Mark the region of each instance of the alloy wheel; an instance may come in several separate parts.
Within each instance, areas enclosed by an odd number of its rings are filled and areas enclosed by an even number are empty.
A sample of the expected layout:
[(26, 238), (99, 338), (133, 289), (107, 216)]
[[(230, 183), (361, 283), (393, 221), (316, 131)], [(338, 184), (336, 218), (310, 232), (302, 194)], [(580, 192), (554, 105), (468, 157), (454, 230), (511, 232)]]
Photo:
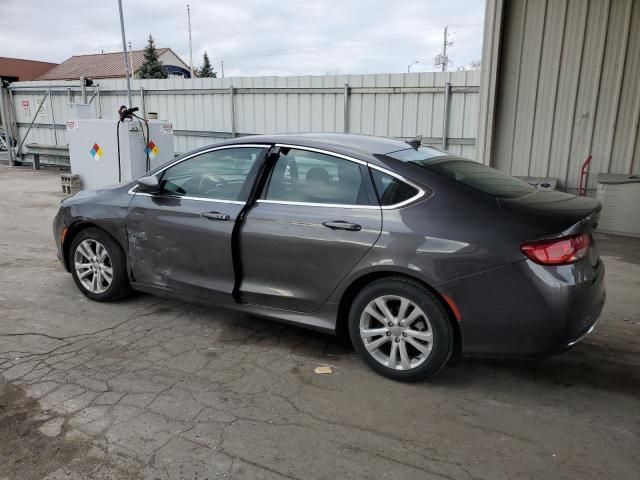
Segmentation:
[(92, 239), (86, 239), (77, 246), (74, 256), (74, 265), (77, 276), (82, 285), (90, 292), (96, 294), (104, 293), (111, 285), (113, 278), (113, 268), (110, 256), (102, 243)]
[(433, 332), (428, 318), (424, 311), (415, 303), (404, 297), (396, 295), (384, 295), (376, 298), (369, 302), (361, 314), (359, 328), (361, 338), (366, 349), (373, 358), (386, 367), (396, 370), (412, 370), (425, 362), (431, 353), (433, 342)]

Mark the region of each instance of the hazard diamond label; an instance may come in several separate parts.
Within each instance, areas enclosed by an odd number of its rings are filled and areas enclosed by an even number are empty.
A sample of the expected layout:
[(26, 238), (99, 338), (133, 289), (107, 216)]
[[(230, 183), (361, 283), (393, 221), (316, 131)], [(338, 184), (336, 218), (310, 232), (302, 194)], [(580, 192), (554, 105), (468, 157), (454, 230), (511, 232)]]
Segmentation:
[(102, 157), (103, 153), (103, 152), (100, 146), (96, 143), (95, 142), (90, 152), (91, 156), (97, 161)]
[(153, 141), (149, 141), (146, 148), (145, 147), (145, 152), (149, 157), (151, 159), (155, 158), (159, 152), (159, 148), (158, 147)]

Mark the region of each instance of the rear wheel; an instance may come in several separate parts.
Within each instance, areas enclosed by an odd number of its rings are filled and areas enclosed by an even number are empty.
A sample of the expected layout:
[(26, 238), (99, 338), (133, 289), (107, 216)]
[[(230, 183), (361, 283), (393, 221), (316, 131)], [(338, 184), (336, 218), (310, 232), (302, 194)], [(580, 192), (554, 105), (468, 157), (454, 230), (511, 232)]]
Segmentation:
[(89, 228), (80, 232), (73, 240), (70, 251), (70, 264), (73, 277), (77, 286), (84, 295), (93, 300), (105, 302), (117, 300), (130, 292), (124, 253), (114, 239), (100, 229), (94, 228)]
[(452, 354), (454, 336), (449, 317), (442, 305), (429, 290), (417, 282), (399, 277), (377, 280), (367, 286), (356, 296), (349, 314), (349, 329), (352, 343), (365, 362), (375, 371), (387, 377), (402, 381), (417, 381), (431, 377), (441, 370)]

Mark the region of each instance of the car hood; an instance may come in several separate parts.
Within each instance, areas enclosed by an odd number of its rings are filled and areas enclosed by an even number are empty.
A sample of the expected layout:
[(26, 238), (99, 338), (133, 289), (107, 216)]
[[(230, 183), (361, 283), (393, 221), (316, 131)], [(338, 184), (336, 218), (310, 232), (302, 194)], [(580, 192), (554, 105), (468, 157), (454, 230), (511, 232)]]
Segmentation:
[(122, 191), (126, 191), (130, 188), (130, 184), (115, 184), (105, 186), (99, 189), (91, 190), (82, 190), (71, 196), (66, 198), (62, 201), (62, 205), (68, 205), (72, 203), (79, 203), (93, 200), (119, 193)]

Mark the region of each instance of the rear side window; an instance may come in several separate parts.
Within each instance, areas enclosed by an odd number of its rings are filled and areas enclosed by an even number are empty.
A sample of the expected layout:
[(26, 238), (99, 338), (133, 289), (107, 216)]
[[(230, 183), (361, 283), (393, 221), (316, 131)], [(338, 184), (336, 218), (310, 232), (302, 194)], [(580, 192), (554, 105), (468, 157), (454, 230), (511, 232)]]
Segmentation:
[(392, 176), (379, 171), (375, 169), (371, 169), (371, 173), (380, 202), (380, 205), (385, 206), (395, 205), (406, 201), (417, 195), (420, 192), (416, 188)]
[(500, 171), (474, 161), (454, 158), (447, 159), (415, 161), (410, 162), (475, 189), (498, 198), (512, 199), (527, 195), (536, 191), (534, 187), (525, 182)]
[(369, 201), (366, 194), (359, 165), (348, 160), (320, 153), (291, 148), (283, 150), (272, 171), (264, 198), (273, 201), (297, 202), (317, 204), (360, 205), (368, 205)]

